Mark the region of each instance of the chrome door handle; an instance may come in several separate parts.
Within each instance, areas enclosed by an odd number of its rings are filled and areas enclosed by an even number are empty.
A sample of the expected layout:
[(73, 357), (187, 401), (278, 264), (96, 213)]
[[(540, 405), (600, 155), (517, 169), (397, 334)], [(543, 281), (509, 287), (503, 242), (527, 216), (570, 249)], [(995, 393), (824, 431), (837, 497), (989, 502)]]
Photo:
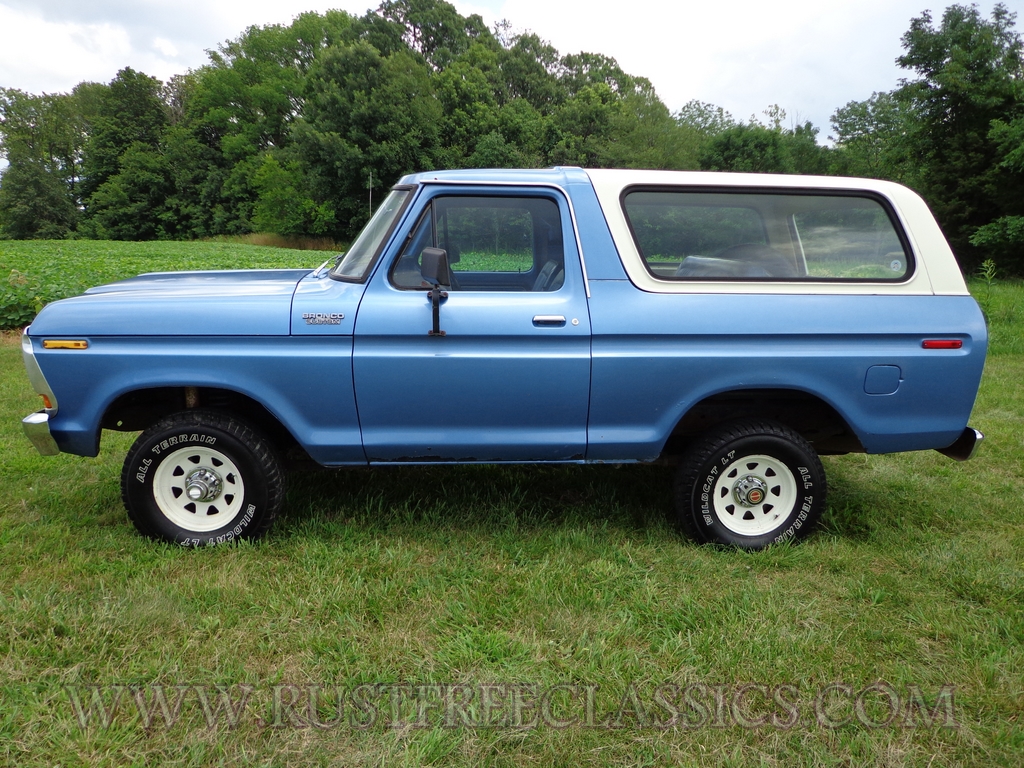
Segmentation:
[(533, 317), (533, 325), (540, 327), (563, 327), (566, 323), (565, 317), (560, 315), (537, 315)]

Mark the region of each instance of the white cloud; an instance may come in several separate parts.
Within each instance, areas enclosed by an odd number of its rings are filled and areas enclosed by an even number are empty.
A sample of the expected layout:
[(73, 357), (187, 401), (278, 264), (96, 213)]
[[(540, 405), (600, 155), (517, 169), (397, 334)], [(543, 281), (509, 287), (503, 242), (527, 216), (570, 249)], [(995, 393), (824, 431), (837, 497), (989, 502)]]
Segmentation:
[(10, 9), (0, 5), (0, 29), (9, 30), (4, 36), (4, 43), (0, 60), (0, 84), (32, 92), (66, 90), (82, 80), (99, 79), (110, 79), (106, 74), (115, 63), (131, 55), (131, 47), (124, 30), (111, 23), (76, 24), (47, 22), (39, 16)]
[(163, 38), (156, 38), (153, 42), (153, 47), (163, 55), (169, 58), (177, 58), (179, 54), (178, 50), (172, 42)]
[(0, 87), (13, 87), (32, 92), (68, 91), (83, 80), (106, 82), (127, 65), (163, 80), (208, 63), (206, 51), (240, 35), (250, 25), (289, 24), (296, 15), (309, 10), (323, 12), (330, 8), (341, 8), (362, 16), (368, 8), (367, 0), (353, 0), (309, 2), (300, 0), (94, 0), (0, 0)]

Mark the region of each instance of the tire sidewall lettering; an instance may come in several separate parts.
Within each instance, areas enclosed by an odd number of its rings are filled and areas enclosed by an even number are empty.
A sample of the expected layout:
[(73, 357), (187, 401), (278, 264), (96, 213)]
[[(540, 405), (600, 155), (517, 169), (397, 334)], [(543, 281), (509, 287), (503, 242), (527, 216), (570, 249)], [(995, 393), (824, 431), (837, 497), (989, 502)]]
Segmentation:
[(177, 435), (172, 435), (158, 442), (151, 447), (150, 451), (158, 457), (168, 450), (183, 447), (187, 447), (193, 444), (211, 446), (217, 443), (218, 437), (206, 434), (192, 433), (184, 433)]
[[(705, 524), (710, 525), (714, 524), (713, 514), (710, 509), (712, 493), (716, 485), (716, 481), (719, 471), (718, 464), (713, 464), (707, 473), (700, 489), (700, 513)], [(722, 466), (728, 466), (728, 460), (727, 459)]]
[[(712, 497), (714, 489), (717, 485), (719, 466), (716, 464), (711, 467), (704, 480), (701, 486), (700, 501), (699, 509), (702, 520), (706, 526), (713, 526), (716, 522), (714, 513), (711, 508)], [(727, 458), (722, 460), (722, 466), (727, 466), (730, 460)]]

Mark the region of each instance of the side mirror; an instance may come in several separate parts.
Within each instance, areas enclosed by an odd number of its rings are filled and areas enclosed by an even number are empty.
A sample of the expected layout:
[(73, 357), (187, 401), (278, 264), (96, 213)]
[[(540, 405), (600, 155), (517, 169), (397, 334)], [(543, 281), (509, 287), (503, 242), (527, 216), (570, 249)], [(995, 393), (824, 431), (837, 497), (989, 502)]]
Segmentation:
[(421, 275), (424, 281), (433, 286), (444, 285), (450, 285), (450, 280), (447, 255), (445, 250), (437, 248), (424, 248), (421, 254)]

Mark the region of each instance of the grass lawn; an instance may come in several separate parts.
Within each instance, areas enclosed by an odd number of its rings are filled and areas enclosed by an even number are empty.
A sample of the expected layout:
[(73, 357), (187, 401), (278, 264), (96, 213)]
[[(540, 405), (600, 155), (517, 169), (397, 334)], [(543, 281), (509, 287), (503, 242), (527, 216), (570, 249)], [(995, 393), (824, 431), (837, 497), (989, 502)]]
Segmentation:
[(987, 434), (978, 458), (960, 465), (934, 453), (825, 458), (831, 496), (821, 529), (803, 544), (751, 553), (697, 547), (666, 523), (671, 470), (660, 467), (479, 467), (320, 472), (292, 476), (285, 513), (262, 543), (193, 551), (142, 540), (128, 521), (119, 497), (119, 468), (133, 436), (106, 432), (99, 458), (38, 457), (18, 424), (38, 404), (23, 372), (17, 333), (0, 334), (0, 764), (27, 766), (182, 765), (795, 765), (1021, 765), (1024, 746), (1024, 378), (1024, 286), (976, 286), (992, 325), (993, 346), (972, 423)]

